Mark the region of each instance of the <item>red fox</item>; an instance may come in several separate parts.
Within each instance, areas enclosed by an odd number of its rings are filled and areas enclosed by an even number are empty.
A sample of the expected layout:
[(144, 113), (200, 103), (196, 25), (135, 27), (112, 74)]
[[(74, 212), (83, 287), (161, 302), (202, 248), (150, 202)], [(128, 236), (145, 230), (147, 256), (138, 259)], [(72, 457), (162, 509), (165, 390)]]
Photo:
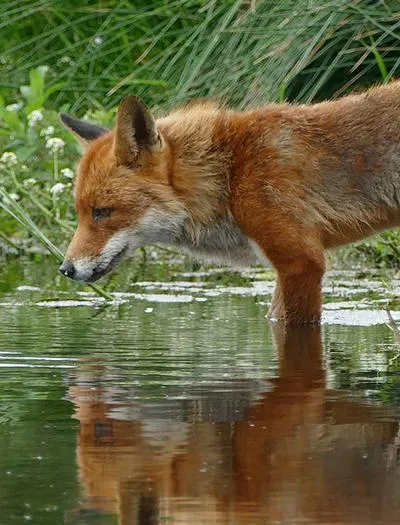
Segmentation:
[(193, 102), (156, 121), (139, 98), (130, 95), (121, 102), (113, 132), (62, 113), (61, 120), (85, 146), (85, 152), (79, 164), (75, 187), (75, 199), (79, 224), (60, 269), (62, 274), (77, 281), (92, 282), (106, 274), (136, 249), (148, 243), (160, 243), (179, 247), (198, 257), (235, 265), (249, 265), (258, 261), (270, 261), (277, 271), (277, 283), (269, 313), (269, 318), (285, 320), (287, 324), (319, 323), (321, 313), (321, 282), (325, 269), (324, 250), (358, 240), (375, 232), (400, 225), (400, 81), (362, 93), (312, 105), (273, 104), (241, 112), (228, 109), (206, 101)]

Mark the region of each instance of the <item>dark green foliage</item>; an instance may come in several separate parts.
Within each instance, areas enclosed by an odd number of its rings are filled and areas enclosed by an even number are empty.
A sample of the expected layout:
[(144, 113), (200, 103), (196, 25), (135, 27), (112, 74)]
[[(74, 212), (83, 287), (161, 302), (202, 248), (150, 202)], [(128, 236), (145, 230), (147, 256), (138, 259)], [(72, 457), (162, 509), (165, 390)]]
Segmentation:
[(51, 86), (63, 86), (51, 95), (52, 104), (57, 107), (66, 104), (79, 113), (91, 106), (113, 107), (127, 92), (143, 96), (149, 105), (165, 107), (196, 96), (220, 96), (238, 106), (280, 99), (307, 101), (335, 96), (352, 88), (392, 78), (400, 69), (400, 36), (399, 21), (400, 5), (398, 0), (368, 2), (364, 0), (253, 0), (210, 0), (140, 1), (114, 0), (95, 1), (83, 0), (19, 0), (3, 3), (0, 11), (3, 71), (1, 78), (2, 91), (11, 97), (18, 97), (20, 86), (33, 68), (46, 64), (52, 68)]

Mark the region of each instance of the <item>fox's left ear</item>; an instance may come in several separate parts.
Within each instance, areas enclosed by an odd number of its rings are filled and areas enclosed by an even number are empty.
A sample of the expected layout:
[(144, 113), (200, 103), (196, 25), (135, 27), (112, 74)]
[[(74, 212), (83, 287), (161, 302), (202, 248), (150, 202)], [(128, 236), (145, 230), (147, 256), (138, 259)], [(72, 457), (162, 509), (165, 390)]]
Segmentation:
[(142, 101), (138, 98), (134, 96), (128, 96), (123, 100), (118, 109), (117, 120), (115, 130), (115, 153), (118, 159), (124, 163), (129, 163), (136, 160), (140, 153), (145, 150), (152, 152), (162, 149), (162, 140), (161, 135), (158, 130), (154, 119), (150, 112)]
[(109, 130), (83, 120), (80, 120), (65, 113), (60, 113), (59, 115), (60, 119), (67, 129), (85, 146), (93, 140), (104, 134), (108, 132)]

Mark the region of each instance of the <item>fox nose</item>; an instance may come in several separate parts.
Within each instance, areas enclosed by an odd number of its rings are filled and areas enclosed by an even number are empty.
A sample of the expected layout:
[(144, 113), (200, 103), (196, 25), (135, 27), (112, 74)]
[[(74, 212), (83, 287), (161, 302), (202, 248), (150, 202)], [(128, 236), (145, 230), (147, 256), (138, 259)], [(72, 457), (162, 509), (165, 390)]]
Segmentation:
[(75, 269), (74, 264), (70, 261), (65, 259), (59, 269), (60, 273), (66, 277), (70, 278), (74, 278), (73, 277), (75, 273)]

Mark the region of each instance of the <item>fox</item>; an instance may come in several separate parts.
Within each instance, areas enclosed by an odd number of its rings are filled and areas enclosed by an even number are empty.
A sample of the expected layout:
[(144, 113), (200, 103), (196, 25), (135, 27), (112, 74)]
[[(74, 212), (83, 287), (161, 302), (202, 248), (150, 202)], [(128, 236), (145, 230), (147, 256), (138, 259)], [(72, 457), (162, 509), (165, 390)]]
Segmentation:
[(277, 272), (276, 286), (268, 314), (269, 319), (283, 321), (288, 325), (319, 324), (321, 320), (322, 298), (322, 281), (326, 268), (325, 252), (400, 225), (400, 81), (373, 87), (363, 92), (313, 104), (273, 103), (240, 111), (209, 100), (194, 100), (157, 119), (139, 97), (128, 95), (118, 107), (114, 129), (110, 130), (64, 113), (60, 114), (61, 121), (83, 145), (83, 154), (78, 164), (73, 188), (78, 225), (60, 268), (61, 274), (78, 282), (92, 283), (110, 272), (138, 248), (155, 243), (179, 248), (196, 258), (236, 267), (248, 266), (256, 263), (271, 264)]

